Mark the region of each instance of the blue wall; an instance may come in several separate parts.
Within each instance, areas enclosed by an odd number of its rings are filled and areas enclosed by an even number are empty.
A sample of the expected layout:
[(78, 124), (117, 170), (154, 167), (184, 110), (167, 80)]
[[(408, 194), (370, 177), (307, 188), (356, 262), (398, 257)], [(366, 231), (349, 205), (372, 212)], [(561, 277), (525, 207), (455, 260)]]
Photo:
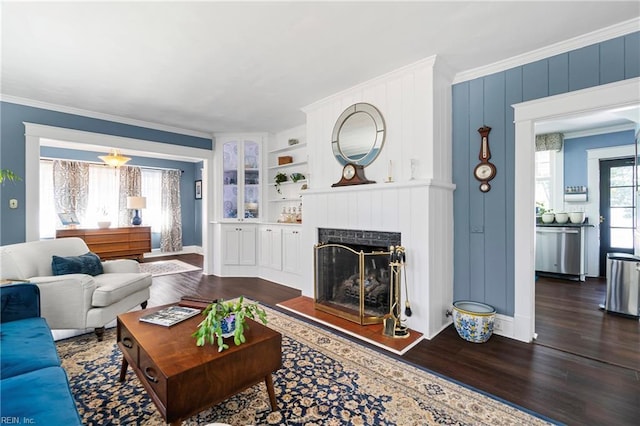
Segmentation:
[[(514, 216), (514, 199), (515, 133), (513, 104), (640, 76), (640, 32), (628, 35), (473, 80), (453, 85), (453, 181), (456, 185), (454, 196), (454, 300), (469, 299), (486, 303), (495, 307), (499, 313), (512, 316), (514, 312), (514, 227), (517, 222)], [(478, 161), (480, 135), (476, 130), (484, 125), (492, 127), (489, 137), (492, 157), (491, 161), (497, 166), (497, 177), (491, 182), (492, 190), (484, 195), (478, 189), (478, 183), (471, 174)]]
[[(201, 222), (202, 216), (198, 210), (201, 206), (201, 200), (195, 200), (195, 179), (201, 179), (200, 169), (203, 163), (195, 163), (144, 157), (131, 156), (131, 160), (126, 164), (132, 166), (152, 167), (183, 170), (180, 184), (181, 200), (182, 234), (184, 246), (202, 246), (202, 226)], [(96, 162), (99, 155), (104, 155), (106, 152), (96, 152), (48, 147), (41, 147), (40, 152), (42, 157)], [(155, 232), (152, 236), (152, 248), (160, 248), (160, 234)]]
[(564, 154), (564, 187), (571, 186), (587, 186), (587, 150), (601, 148), (628, 145), (634, 144), (634, 130), (619, 132), (567, 139), (564, 140), (563, 148)]
[[(7, 102), (0, 102), (0, 168), (10, 168), (20, 176), (25, 176), (25, 130), (23, 122), (27, 122), (104, 134), (152, 141), (212, 150), (213, 146), (211, 139), (162, 131), (65, 113), (15, 104)], [(0, 245), (16, 243), (25, 241), (26, 232), (24, 202), (25, 198), (25, 180), (16, 183), (6, 182), (0, 188)], [(8, 209), (9, 201), (12, 197), (19, 200), (19, 209)]]

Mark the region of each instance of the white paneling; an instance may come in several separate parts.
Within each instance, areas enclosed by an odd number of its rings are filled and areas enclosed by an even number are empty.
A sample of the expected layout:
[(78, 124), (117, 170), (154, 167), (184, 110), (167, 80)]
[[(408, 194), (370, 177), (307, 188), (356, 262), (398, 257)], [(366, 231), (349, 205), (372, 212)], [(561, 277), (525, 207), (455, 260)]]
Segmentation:
[[(407, 282), (413, 315), (407, 319), (407, 326), (424, 333), (429, 339), (441, 331), (447, 320), (444, 313), (453, 301), (453, 225), (453, 189), (450, 164), (437, 164), (443, 161), (451, 162), (451, 76), (442, 69), (435, 75), (434, 66), (436, 58), (432, 57), (326, 98), (302, 109), (307, 115), (307, 136), (309, 157), (310, 189), (304, 196), (303, 236), (301, 246), (303, 273), (301, 288), (304, 295), (313, 297), (313, 246), (317, 241), (317, 231), (319, 227), (395, 232), (400, 232), (408, 254)], [(367, 102), (376, 106), (382, 113), (387, 129), (385, 143), (377, 160), (365, 169), (367, 178), (376, 181), (376, 184), (334, 188), (330, 186), (339, 180), (342, 168), (333, 156), (330, 145), (331, 133), (337, 117), (348, 107), (357, 102)], [(411, 181), (410, 159), (418, 160), (416, 180)], [(388, 176), (389, 160), (392, 161), (393, 183), (384, 183)]]

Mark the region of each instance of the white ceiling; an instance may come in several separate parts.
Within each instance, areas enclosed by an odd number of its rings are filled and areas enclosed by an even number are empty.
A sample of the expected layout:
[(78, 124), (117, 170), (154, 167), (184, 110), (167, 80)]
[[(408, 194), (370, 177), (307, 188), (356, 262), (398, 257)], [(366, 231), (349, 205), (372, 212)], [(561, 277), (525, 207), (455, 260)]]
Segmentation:
[(466, 71), (532, 51), (640, 16), (640, 1), (507, 2), (319, 2), (111, 2), (31, 3), (2, 1), (2, 34), (1, 94), (202, 132), (241, 131), (280, 131), (305, 123), (300, 108), (354, 85), (419, 60), (436, 54), (455, 72)]

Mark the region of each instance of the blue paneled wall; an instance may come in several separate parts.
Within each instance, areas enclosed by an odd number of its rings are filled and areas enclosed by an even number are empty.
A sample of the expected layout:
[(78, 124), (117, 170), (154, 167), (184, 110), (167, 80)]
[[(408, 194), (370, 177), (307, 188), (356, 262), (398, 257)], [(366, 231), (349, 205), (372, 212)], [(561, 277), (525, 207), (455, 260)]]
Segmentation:
[[(0, 102), (0, 168), (10, 168), (20, 176), (25, 176), (25, 130), (23, 122), (26, 122), (105, 134), (212, 150), (212, 139), (163, 131), (108, 121), (6, 102)], [(25, 241), (26, 232), (24, 203), (25, 195), (25, 181), (14, 183), (5, 183), (0, 189), (0, 245), (16, 243)], [(22, 200), (18, 209), (8, 209), (10, 198)], [(188, 221), (195, 220), (195, 215), (190, 218), (185, 218), (183, 212), (183, 220)], [(194, 176), (200, 173), (199, 168), (192, 172)], [(193, 230), (197, 235), (202, 234), (197, 230)], [(196, 224), (200, 226), (200, 216)], [(197, 201), (193, 200), (194, 206)]]
[[(454, 197), (454, 300), (470, 299), (490, 304), (501, 314), (512, 316), (514, 311), (514, 226), (518, 225), (514, 213), (514, 196), (515, 134), (513, 104), (640, 76), (640, 32), (628, 35), (480, 78), (453, 85), (453, 181), (456, 185)], [(471, 174), (478, 161), (480, 135), (476, 130), (484, 125), (491, 127), (490, 142), (492, 161), (497, 166), (497, 177), (491, 182), (492, 190), (484, 195), (478, 189), (478, 182)]]
[(563, 146), (564, 156), (564, 176), (563, 183), (564, 187), (569, 186), (587, 186), (587, 150), (601, 148), (629, 145), (634, 143), (634, 130), (618, 132), (566, 139), (565, 138)]

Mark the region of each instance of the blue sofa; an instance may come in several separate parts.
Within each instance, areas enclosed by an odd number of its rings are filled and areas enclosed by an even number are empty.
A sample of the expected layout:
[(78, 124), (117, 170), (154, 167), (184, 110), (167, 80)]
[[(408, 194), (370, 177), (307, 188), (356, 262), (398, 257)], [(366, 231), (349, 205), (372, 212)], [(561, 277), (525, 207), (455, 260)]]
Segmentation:
[(21, 283), (0, 286), (1, 305), (0, 322), (0, 418), (5, 422), (20, 424), (55, 425), (82, 425), (69, 385), (66, 374), (62, 367), (50, 329), (44, 318), (40, 318), (40, 296), (38, 287), (34, 284)]

